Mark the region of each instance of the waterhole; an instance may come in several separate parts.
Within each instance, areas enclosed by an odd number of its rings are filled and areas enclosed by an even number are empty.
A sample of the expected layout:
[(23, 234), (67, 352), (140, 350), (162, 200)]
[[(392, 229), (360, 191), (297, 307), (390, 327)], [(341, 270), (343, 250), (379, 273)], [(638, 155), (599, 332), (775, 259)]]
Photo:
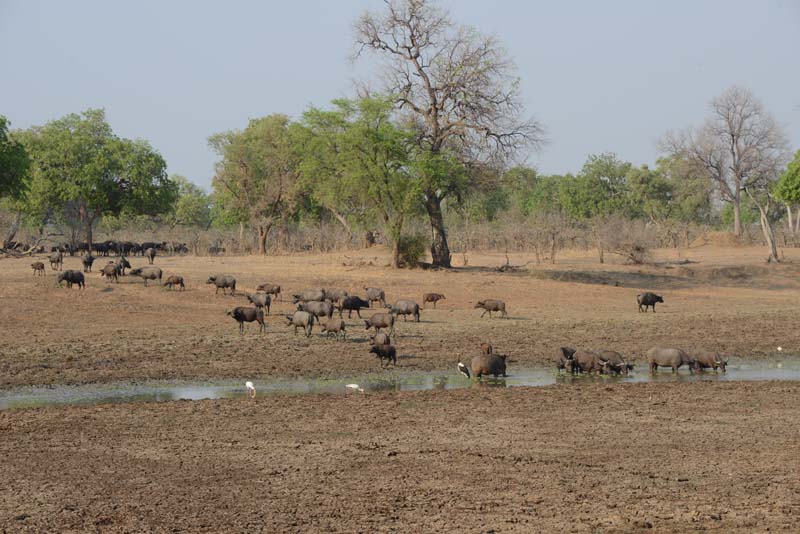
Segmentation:
[[(274, 394), (317, 394), (321, 393), (360, 394), (359, 389), (347, 388), (347, 384), (356, 384), (365, 393), (385, 391), (445, 390), (472, 387), (536, 387), (560, 383), (578, 386), (585, 383), (605, 382), (609, 383), (723, 381), (800, 380), (800, 359), (788, 359), (780, 361), (730, 362), (726, 374), (709, 371), (693, 374), (682, 368), (677, 375), (666, 369), (652, 376), (644, 365), (640, 365), (628, 376), (571, 376), (560, 373), (553, 367), (510, 367), (506, 378), (467, 379), (456, 370), (427, 372), (405, 371), (401, 368), (387, 370), (377, 374), (356, 376), (345, 379), (270, 379), (252, 380), (258, 396)], [(28, 387), (0, 390), (0, 410), (36, 407), (117, 403), (158, 402), (180, 400), (218, 399), (244, 397), (246, 393), (245, 382), (247, 378), (236, 380), (190, 381), (171, 381), (155, 380), (131, 382), (119, 382), (73, 386)]]

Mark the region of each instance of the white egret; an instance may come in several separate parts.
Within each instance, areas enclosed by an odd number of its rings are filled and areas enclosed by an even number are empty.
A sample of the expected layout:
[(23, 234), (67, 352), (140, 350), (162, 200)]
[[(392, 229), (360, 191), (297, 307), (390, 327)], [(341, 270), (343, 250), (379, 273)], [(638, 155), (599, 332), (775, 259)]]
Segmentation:
[(345, 387), (352, 390), (358, 391), (362, 393), (364, 392), (364, 389), (357, 384), (353, 383), (349, 384), (346, 384)]
[(252, 381), (246, 381), (245, 385), (247, 389), (248, 396), (251, 398), (255, 398), (256, 394), (256, 391)]
[(464, 364), (459, 360), (457, 365), (458, 369), (459, 372), (469, 379), (471, 376), (469, 370), (465, 364)]

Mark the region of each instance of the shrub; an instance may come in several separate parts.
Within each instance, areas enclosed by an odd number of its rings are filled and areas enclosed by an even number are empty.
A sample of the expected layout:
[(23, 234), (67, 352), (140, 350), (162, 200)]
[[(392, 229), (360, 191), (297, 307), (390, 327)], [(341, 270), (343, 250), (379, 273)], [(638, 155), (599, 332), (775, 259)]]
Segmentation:
[(400, 237), (398, 245), (400, 264), (406, 266), (413, 267), (419, 264), (425, 256), (428, 240), (423, 234), (416, 234), (414, 235), (405, 235)]

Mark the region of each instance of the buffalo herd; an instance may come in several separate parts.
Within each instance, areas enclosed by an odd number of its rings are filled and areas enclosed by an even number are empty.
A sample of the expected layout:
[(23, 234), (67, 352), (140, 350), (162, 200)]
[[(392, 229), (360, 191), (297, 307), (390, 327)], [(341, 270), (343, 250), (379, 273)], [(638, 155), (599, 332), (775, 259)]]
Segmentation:
[[(431, 292), (422, 294), (422, 305), (410, 299), (401, 299), (389, 304), (384, 289), (365, 286), (361, 295), (339, 288), (314, 288), (290, 293), (294, 311), (285, 317), (287, 326), (310, 337), (316, 324), (327, 337), (343, 341), (347, 339), (344, 311), (350, 320), (354, 311), (363, 322), (366, 330), (373, 330), (369, 351), (383, 364), (387, 362), (397, 365), (397, 349), (391, 342), (397, 339), (396, 324), (399, 317), (419, 323), (422, 311), (429, 302), (435, 309), (438, 302), (446, 299), (444, 294)], [(185, 278), (176, 274), (169, 275), (162, 284), (163, 271), (153, 264), (160, 251), (169, 255), (189, 251), (183, 243), (108, 241), (94, 244), (90, 249), (55, 247), (48, 257), (51, 269), (58, 270), (57, 283), (84, 290), (86, 281), (83, 273), (91, 273), (93, 264), (97, 257), (115, 254), (118, 258), (110, 260), (98, 270), (107, 283), (118, 283), (120, 277), (126, 275), (125, 269), (131, 269), (127, 276), (140, 277), (146, 287), (150, 280), (169, 289), (185, 290)], [(586, 374), (627, 375), (635, 366), (614, 350), (561, 347), (556, 357), (556, 368), (569, 374)], [(715, 351), (685, 351), (677, 348), (653, 347), (642, 355), (653, 374), (662, 366), (677, 374), (679, 368), (686, 367), (691, 374), (704, 369), (725, 372), (728, 359)], [(270, 308), (274, 300), (283, 299), (282, 285), (263, 283), (256, 286), (254, 293), (244, 293), (251, 307), (239, 306), (225, 312), (237, 322), (240, 334), (244, 334), (244, 323), (257, 322), (260, 334), (266, 330), (265, 315), (270, 316)], [(496, 353), (490, 343), (483, 343), (469, 368), (459, 360), (457, 369), (467, 377), (506, 376), (508, 355)], [(205, 283), (214, 286), (216, 296), (221, 289), (224, 295), (236, 296), (237, 286), (235, 277), (229, 274), (217, 274), (209, 277)], [(494, 298), (476, 301), (474, 308), (483, 310), (481, 317), (495, 313), (507, 319), (506, 302)], [(655, 311), (656, 303), (664, 303), (663, 297), (650, 291), (636, 295), (639, 312)], [(63, 270), (65, 252), (72, 255), (82, 252), (83, 270)], [(147, 259), (148, 265), (132, 269), (125, 255), (139, 255)], [(46, 265), (42, 262), (31, 263), (34, 275), (44, 275)], [(360, 311), (377, 307), (386, 309), (362, 318)]]

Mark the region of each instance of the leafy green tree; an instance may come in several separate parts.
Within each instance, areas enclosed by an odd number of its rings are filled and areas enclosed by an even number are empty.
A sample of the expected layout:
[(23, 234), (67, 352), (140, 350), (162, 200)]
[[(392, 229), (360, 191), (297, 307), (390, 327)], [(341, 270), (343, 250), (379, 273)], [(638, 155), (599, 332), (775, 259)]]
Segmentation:
[(531, 196), (536, 189), (540, 181), (536, 169), (529, 167), (518, 165), (510, 169), (503, 174), (501, 178), (501, 187), (505, 191), (508, 198), (508, 205), (517, 207), (524, 216), (528, 215), (527, 207)]
[(614, 154), (607, 153), (598, 155), (590, 155), (579, 174), (575, 176), (567, 175), (559, 180), (557, 194), (558, 204), (565, 215), (590, 229), (598, 252), (600, 262), (604, 262), (605, 238), (602, 229), (611, 215), (633, 216), (633, 211), (629, 189), (625, 178), (632, 167), (630, 163), (620, 161)]
[(312, 109), (304, 115), (304, 124), (307, 129), (305, 157), (301, 165), (302, 173), (306, 179), (313, 180), (314, 196), (330, 210), (344, 213), (351, 206), (359, 206), (381, 221), (385, 231), (393, 243), (392, 266), (399, 267), (401, 257), (401, 246), (405, 224), (418, 207), (421, 193), (420, 158), (415, 157), (412, 133), (399, 127), (392, 121), (393, 105), (390, 100), (372, 97), (354, 101), (340, 100), (334, 101), (334, 109), (326, 112)]
[(24, 192), (30, 166), (30, 160), (24, 146), (17, 140), (9, 134), (7, 117), (0, 115), (0, 197), (12, 197), (17, 198)]
[(587, 185), (587, 189), (594, 193), (594, 201), (598, 203), (593, 207), (587, 207), (588, 210), (603, 214), (608, 213), (615, 213), (628, 216), (634, 215), (630, 200), (628, 184), (626, 177), (633, 167), (631, 163), (621, 161), (614, 153), (603, 153), (596, 155), (589, 155), (579, 175)]
[[(492, 165), (474, 165), (469, 168), (456, 169), (467, 174), (471, 187), (459, 196), (458, 203), (447, 206), (448, 210), (477, 222), (484, 221), (492, 221), (507, 212), (522, 213), (525, 208), (524, 174), (528, 169), (520, 167), (503, 172)], [(535, 171), (531, 170), (535, 180)]]
[(502, 187), (497, 187), (488, 191), (473, 191), (464, 201), (464, 213), (473, 221), (492, 221), (501, 213), (507, 211), (511, 208), (511, 198), (508, 190)]
[(9, 134), (7, 117), (0, 115), (0, 199), (5, 198), (5, 202), (10, 206), (15, 213), (15, 217), (9, 230), (0, 246), (5, 247), (7, 243), (13, 240), (19, 226), (23, 211), (20, 200), (27, 188), (30, 168), (30, 160), (24, 145)]
[(209, 228), (211, 224), (211, 197), (201, 188), (180, 175), (173, 175), (170, 180), (177, 185), (177, 197), (173, 207), (171, 224), (178, 225), (190, 226), (205, 229)]
[(33, 166), (29, 200), (29, 207), (40, 214), (62, 209), (66, 205), (75, 205), (87, 245), (91, 245), (93, 225), (102, 215), (139, 214), (157, 215), (169, 211), (176, 194), (176, 187), (167, 177), (165, 160), (146, 141), (122, 139), (116, 136), (107, 122), (103, 110), (91, 109), (79, 114), (71, 114), (40, 127), (30, 128), (22, 138), (31, 157)]
[(371, 212), (362, 201), (363, 195), (344, 177), (346, 167), (343, 163), (346, 133), (355, 112), (355, 103), (345, 99), (332, 101), (333, 109), (327, 110), (312, 107), (303, 114), (302, 123), (296, 126), (293, 131), (294, 147), (299, 152), (300, 166), (300, 174), (298, 189), (314, 203), (324, 208), (340, 223), (352, 237), (354, 225), (366, 225), (371, 223)]
[(566, 215), (575, 220), (584, 221), (599, 215), (613, 213), (613, 205), (607, 189), (601, 181), (585, 175), (580, 174), (575, 176), (567, 175), (560, 180), (558, 186), (558, 204)]
[(538, 177), (534, 186), (528, 195), (525, 203), (524, 212), (526, 215), (533, 214), (546, 214), (565, 213), (560, 200), (562, 182), (568, 182), (574, 179), (574, 175), (547, 175)]
[(276, 222), (288, 219), (292, 211), (298, 174), (298, 163), (291, 139), (289, 118), (279, 113), (257, 119), (252, 119), (244, 130), (230, 131), (212, 135), (208, 143), (221, 158), (216, 165), (216, 174), (212, 181), (215, 203), (218, 207), (217, 219), (227, 222), (249, 223), (257, 227), (259, 254), (267, 254), (266, 241), (271, 229)]
[(690, 161), (680, 156), (669, 156), (658, 159), (656, 169), (670, 185), (671, 193), (671, 202), (670, 217), (681, 223), (690, 223), (707, 224), (711, 222), (713, 211), (708, 180), (702, 174), (697, 172)]
[(788, 165), (786, 170), (781, 176), (775, 188), (775, 192), (776, 198), (785, 203), (787, 214), (789, 227), (792, 233), (797, 233), (800, 228), (800, 208), (798, 208), (796, 223), (793, 223), (792, 216), (792, 207), (800, 205), (800, 149), (795, 154), (793, 159)]
[(625, 177), (626, 184), (629, 190), (629, 196), (630, 214), (637, 217), (643, 217), (655, 224), (660, 225), (672, 216), (673, 210), (673, 185), (656, 169), (650, 169), (646, 164), (639, 167), (632, 167), (627, 173)]

